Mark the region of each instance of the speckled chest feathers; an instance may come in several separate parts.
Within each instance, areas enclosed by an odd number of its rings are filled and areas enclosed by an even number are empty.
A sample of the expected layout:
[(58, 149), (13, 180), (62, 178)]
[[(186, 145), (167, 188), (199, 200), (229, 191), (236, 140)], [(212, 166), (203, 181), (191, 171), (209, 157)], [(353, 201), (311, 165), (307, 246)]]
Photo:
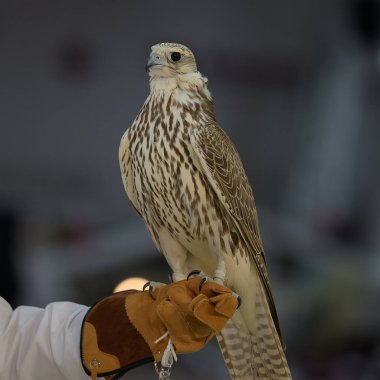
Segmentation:
[(198, 168), (196, 157), (192, 153), (190, 138), (191, 129), (215, 121), (212, 98), (205, 85), (205, 81), (203, 77), (198, 83), (183, 87), (175, 86), (167, 80), (160, 83), (151, 85), (152, 90), (131, 128), (127, 131), (136, 198), (139, 212), (146, 222), (158, 246), (162, 245), (160, 241), (162, 228), (166, 229), (173, 237), (184, 245), (193, 246), (194, 240), (205, 240), (216, 233), (211, 225), (212, 220), (221, 219), (220, 211), (213, 200), (213, 191)]

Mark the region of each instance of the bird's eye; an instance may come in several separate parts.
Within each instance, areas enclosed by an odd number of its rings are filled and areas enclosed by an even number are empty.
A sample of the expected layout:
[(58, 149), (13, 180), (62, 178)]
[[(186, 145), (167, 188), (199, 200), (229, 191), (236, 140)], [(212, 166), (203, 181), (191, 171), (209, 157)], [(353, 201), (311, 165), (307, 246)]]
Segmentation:
[(181, 58), (181, 54), (178, 52), (173, 52), (172, 51), (171, 56), (172, 61), (176, 62), (180, 60)]

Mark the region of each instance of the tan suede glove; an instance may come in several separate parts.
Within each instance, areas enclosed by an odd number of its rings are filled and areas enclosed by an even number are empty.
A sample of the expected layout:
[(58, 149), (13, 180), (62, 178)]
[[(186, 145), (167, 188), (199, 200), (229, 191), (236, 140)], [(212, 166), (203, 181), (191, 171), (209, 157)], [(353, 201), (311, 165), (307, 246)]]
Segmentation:
[(153, 360), (160, 362), (167, 347), (170, 339), (177, 354), (194, 352), (200, 349), (218, 332), (222, 330), (237, 308), (238, 302), (232, 291), (214, 282), (205, 282), (201, 287), (202, 277), (195, 277), (188, 280), (184, 280), (157, 288), (151, 294), (147, 291), (130, 291), (117, 293), (106, 298), (92, 307), (87, 314), (83, 322), (81, 344), (82, 363), (86, 373), (91, 374), (93, 378), (111, 375), (115, 375), (112, 379), (118, 378), (128, 370), (137, 366)]

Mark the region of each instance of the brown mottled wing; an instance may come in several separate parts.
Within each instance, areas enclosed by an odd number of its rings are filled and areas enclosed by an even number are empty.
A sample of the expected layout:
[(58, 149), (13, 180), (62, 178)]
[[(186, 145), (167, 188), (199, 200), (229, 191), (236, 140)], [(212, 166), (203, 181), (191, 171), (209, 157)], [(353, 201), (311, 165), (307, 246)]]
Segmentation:
[(130, 128), (124, 134), (121, 140), (119, 148), (119, 160), (121, 175), (125, 190), (132, 205), (136, 212), (141, 216), (139, 209), (138, 204), (136, 197), (134, 183), (132, 165), (132, 161), (129, 149), (129, 134)]
[(193, 129), (190, 136), (191, 143), (196, 155), (200, 162), (203, 171), (222, 204), (232, 217), (246, 245), (247, 251), (257, 268), (258, 274), (264, 288), (273, 320), (280, 338), (281, 336), (278, 319), (267, 271), (266, 266), (263, 245), (260, 236), (256, 208), (251, 187), (248, 180), (238, 153), (234, 145), (224, 131), (216, 123), (211, 123), (206, 125)]

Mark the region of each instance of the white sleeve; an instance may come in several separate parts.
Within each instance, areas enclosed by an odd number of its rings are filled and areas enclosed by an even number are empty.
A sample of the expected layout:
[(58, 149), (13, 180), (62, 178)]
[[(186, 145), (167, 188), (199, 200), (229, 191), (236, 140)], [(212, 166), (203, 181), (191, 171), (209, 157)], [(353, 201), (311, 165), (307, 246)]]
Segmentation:
[(13, 311), (8, 303), (0, 296), (0, 380), (39, 380), (43, 379), (66, 380), (89, 380), (82, 367), (80, 357), (80, 332), (83, 319), (89, 307), (67, 302), (50, 303), (45, 309), (23, 306), (17, 308)]

